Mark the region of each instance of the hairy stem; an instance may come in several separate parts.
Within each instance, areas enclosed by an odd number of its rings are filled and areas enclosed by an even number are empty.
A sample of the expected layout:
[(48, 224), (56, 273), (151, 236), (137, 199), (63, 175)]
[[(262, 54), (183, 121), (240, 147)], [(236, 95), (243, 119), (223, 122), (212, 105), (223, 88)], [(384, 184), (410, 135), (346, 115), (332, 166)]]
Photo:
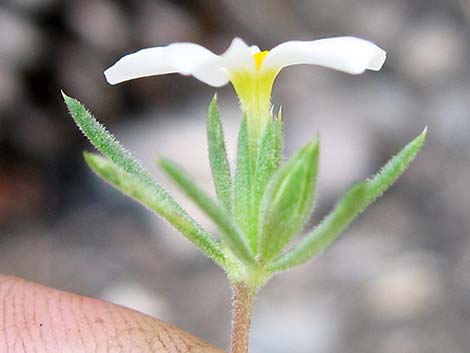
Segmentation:
[(233, 287), (233, 301), (232, 299), (233, 307), (232, 329), (231, 340), (231, 353), (248, 353), (249, 332), (250, 332), (252, 314), (253, 310), (254, 292), (248, 288), (244, 283), (236, 283)]

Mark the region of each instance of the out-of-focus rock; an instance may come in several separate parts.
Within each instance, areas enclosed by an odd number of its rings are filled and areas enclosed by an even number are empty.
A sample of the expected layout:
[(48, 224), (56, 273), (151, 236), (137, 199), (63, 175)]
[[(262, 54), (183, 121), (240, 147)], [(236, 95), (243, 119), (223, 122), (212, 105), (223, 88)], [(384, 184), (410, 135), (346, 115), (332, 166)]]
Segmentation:
[(365, 289), (365, 299), (369, 307), (371, 314), (381, 320), (394, 320), (414, 318), (422, 314), (432, 312), (434, 307), (440, 299), (443, 290), (440, 278), (440, 271), (432, 254), (413, 254), (413, 256), (403, 256), (400, 260), (391, 262), (389, 270), (386, 270), (374, 280), (369, 283)]
[(437, 328), (425, 330), (421, 327), (415, 328), (406, 327), (408, 328), (394, 328), (385, 332), (383, 332), (379, 339), (374, 344), (377, 352), (386, 353), (395, 353), (399, 352), (414, 353), (424, 353), (447, 352), (463, 353), (467, 351), (461, 349), (462, 347), (456, 342), (455, 338), (448, 334), (450, 330), (441, 330), (438, 326)]
[[(280, 301), (273, 298), (266, 298), (258, 303), (255, 312), (252, 335), (253, 344), (259, 352), (282, 353), (287, 352), (291, 353), (320, 352), (334, 352), (340, 344), (337, 339), (341, 326), (340, 318), (337, 308), (328, 295), (316, 295), (311, 292), (307, 302), (305, 296), (292, 294)], [(298, 294), (298, 290), (293, 289)]]
[(247, 0), (235, 1), (225, 0), (223, 1), (225, 16), (231, 18), (231, 22), (239, 23), (239, 28), (243, 28), (251, 33), (255, 33), (259, 38), (264, 38), (269, 42), (275, 43), (280, 39), (286, 39), (293, 36), (295, 33), (304, 32), (306, 29), (305, 21), (300, 21), (297, 10), (302, 11), (299, 4), (295, 4), (291, 1), (278, 1), (260, 0), (255, 2)]
[(425, 108), (425, 115), (429, 116), (432, 120), (432, 128), (444, 144), (457, 149), (461, 146), (470, 147), (470, 141), (468, 137), (470, 130), (470, 73), (470, 54), (468, 60), (469, 70), (468, 81), (466, 85), (455, 82), (450, 83), (448, 87), (444, 90), (436, 90), (429, 99), (429, 103)]
[(67, 7), (68, 13), (68, 23), (82, 38), (86, 42), (91, 45), (96, 49), (104, 51), (114, 51), (123, 50), (128, 46), (129, 34), (128, 22), (122, 11), (119, 7), (116, 2), (103, 0), (99, 1), (84, 0), (86, 1), (74, 1), (69, 3)]
[(468, 68), (469, 56), (468, 57), (469, 47), (468, 39), (466, 32), (453, 24), (447, 19), (442, 17), (438, 18), (431, 16), (419, 21), (410, 23), (408, 28), (402, 28), (403, 33), (397, 43), (396, 51), (391, 53), (388, 58), (391, 65), (394, 65), (401, 71), (421, 86), (426, 87), (431, 84), (446, 82), (450, 79), (454, 79), (465, 72)]
[(26, 66), (30, 67), (33, 63), (37, 65), (37, 61), (42, 53), (44, 46), (44, 41), (39, 29), (27, 19), (13, 12), (0, 7), (0, 64), (11, 67), (20, 68)]
[(197, 20), (181, 7), (160, 0), (158, 1), (140, 1), (135, 9), (134, 28), (136, 28), (136, 37), (143, 47), (164, 45), (176, 42), (199, 42), (202, 38), (201, 27)]
[(31, 11), (32, 12), (45, 11), (60, 1), (58, 0), (6, 0), (7, 3), (20, 9), (23, 10)]
[(354, 6), (348, 15), (347, 21), (343, 21), (343, 25), (348, 27), (347, 33), (354, 33), (359, 36), (375, 42), (381, 47), (386, 48), (396, 34), (406, 22), (406, 5), (404, 1), (376, 1), (368, 3), (366, 12), (362, 6)]
[[(459, 250), (456, 261), (456, 264), (452, 270), (451, 275), (451, 280), (454, 285), (453, 287), (455, 291), (454, 295), (457, 301), (462, 303), (462, 307), (466, 316), (470, 316), (470, 277), (468, 269), (470, 268), (470, 240), (467, 236), (464, 243)], [(467, 235), (470, 233), (470, 229), (468, 229)]]
[(36, 107), (30, 107), (25, 103), (21, 110), (21, 114), (15, 120), (16, 129), (10, 133), (10, 138), (17, 147), (23, 152), (29, 155), (47, 159), (51, 159), (58, 156), (59, 152), (63, 151), (67, 145), (69, 134), (57, 120), (50, 119), (44, 112)]
[[(17, 72), (11, 69), (4, 65), (0, 61), (0, 112), (7, 107), (11, 105), (16, 102), (16, 100), (20, 98), (22, 93), (22, 85), (20, 80), (19, 80)], [(0, 124), (3, 117), (0, 113)]]
[[(59, 64), (58, 71), (59, 81), (63, 90), (68, 94), (77, 98), (81, 101), (86, 103), (87, 107), (103, 122), (111, 116), (115, 117), (121, 107), (119, 103), (117, 89), (111, 89), (105, 80), (103, 72), (106, 68), (105, 64), (99, 62), (89, 50), (84, 46), (73, 44), (62, 46), (62, 51), (58, 53), (58, 58)], [(111, 112), (115, 114), (110, 115)]]
[(39, 176), (35, 173), (33, 169), (26, 166), (9, 167), (2, 167), (0, 170), (0, 227), (6, 225), (13, 224), (17, 221), (26, 220), (41, 211), (42, 206), (46, 201), (46, 186)]
[(422, 353), (422, 348), (419, 342), (414, 335), (410, 334), (409, 330), (403, 330), (399, 331), (394, 331), (389, 333), (382, 344), (380, 352), (385, 353), (407, 352), (408, 353)]

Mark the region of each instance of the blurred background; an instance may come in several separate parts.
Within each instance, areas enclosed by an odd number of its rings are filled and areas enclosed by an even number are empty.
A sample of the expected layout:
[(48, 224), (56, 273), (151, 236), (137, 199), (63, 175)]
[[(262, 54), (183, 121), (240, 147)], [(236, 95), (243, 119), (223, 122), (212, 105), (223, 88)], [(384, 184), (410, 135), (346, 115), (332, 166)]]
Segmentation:
[[(309, 40), (338, 35), (353, 35), (374, 41), (389, 52), (384, 70), (354, 77), (315, 66), (284, 69), (275, 83), (273, 103), (283, 106), (287, 156), (317, 133), (321, 134), (322, 150), (318, 201), (311, 227), (324, 215), (349, 185), (376, 172), (383, 163), (428, 126), (428, 140), (421, 154), (395, 186), (352, 225), (345, 235), (312, 263), (274, 278), (257, 298), (251, 352), (288, 353), (464, 353), (470, 350), (470, 111), (469, 3), (464, 0), (308, 0), (208, 1), (2, 0), (0, 6), (0, 273), (17, 275), (55, 287), (116, 302), (142, 311), (179, 326), (222, 348), (228, 347), (230, 323), (230, 294), (224, 274), (176, 231), (93, 176), (81, 158), (83, 149), (92, 149), (68, 116), (60, 95), (60, 89), (84, 102), (155, 175), (210, 231), (215, 228), (183, 198), (157, 170), (154, 162), (160, 154), (184, 165), (213, 194), (207, 158), (204, 121), (207, 105), (215, 90), (194, 79), (177, 75), (148, 78), (109, 87), (101, 73), (123, 55), (141, 48), (179, 41), (197, 42), (221, 54), (235, 35), (266, 49), (289, 39)], [(232, 161), (240, 115), (231, 86), (217, 89)]]

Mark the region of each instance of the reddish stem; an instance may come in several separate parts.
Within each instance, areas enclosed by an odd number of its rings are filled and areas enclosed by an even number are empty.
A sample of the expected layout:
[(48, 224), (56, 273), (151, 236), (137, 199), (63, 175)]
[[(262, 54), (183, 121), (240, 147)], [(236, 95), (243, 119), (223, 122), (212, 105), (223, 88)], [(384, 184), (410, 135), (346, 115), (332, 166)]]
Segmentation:
[(231, 342), (231, 353), (248, 353), (249, 333), (250, 333), (251, 321), (253, 309), (254, 293), (242, 283), (238, 283), (233, 286), (233, 301), (232, 299), (233, 307), (232, 327)]

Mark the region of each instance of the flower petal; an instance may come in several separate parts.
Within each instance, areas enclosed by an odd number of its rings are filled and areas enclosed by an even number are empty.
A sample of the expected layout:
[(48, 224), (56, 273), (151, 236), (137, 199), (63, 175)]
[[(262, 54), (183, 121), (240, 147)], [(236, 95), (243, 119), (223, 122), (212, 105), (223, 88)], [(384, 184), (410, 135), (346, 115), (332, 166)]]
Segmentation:
[(342, 71), (352, 74), (358, 74), (362, 73), (367, 69), (378, 71), (382, 66), (386, 57), (386, 52), (371, 42), (361, 39), (353, 37), (336, 37), (334, 38), (323, 39), (312, 41), (289, 41), (281, 44), (272, 49), (266, 57), (263, 64), (263, 68), (275, 68), (279, 69), (288, 66), (298, 64), (311, 64), (318, 65)]
[(253, 55), (257, 47), (249, 47), (242, 39), (238, 38), (234, 38), (231, 44), (227, 50), (220, 56), (222, 60), (224, 66), (228, 71), (249, 70), (255, 70), (255, 64), (254, 60)]
[(155, 75), (159, 75), (173, 73), (179, 73), (185, 75), (193, 75), (202, 81), (213, 86), (220, 86), (228, 82), (227, 76), (220, 67), (220, 57), (202, 46), (192, 43), (176, 43), (163, 47), (156, 47), (144, 49), (125, 56), (104, 72), (107, 80), (110, 84), (114, 84), (133, 79)]
[(251, 45), (253, 46), (250, 46), (250, 51), (252, 55), (253, 55), (260, 52), (261, 51), (259, 47), (255, 45)]

